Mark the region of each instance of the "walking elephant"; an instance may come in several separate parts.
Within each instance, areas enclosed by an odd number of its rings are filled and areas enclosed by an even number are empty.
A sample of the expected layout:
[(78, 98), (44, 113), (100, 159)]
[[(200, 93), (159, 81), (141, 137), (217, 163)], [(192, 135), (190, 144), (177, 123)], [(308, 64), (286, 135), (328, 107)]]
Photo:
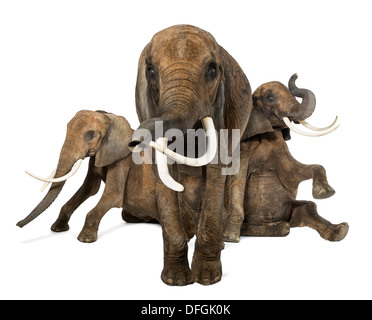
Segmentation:
[[(229, 177), (229, 190), (228, 217), (224, 233), (225, 241), (239, 242), (240, 235), (259, 236), (284, 236), (288, 235), (290, 228), (307, 226), (316, 230), (322, 238), (332, 241), (340, 241), (346, 236), (349, 227), (347, 223), (333, 224), (320, 216), (317, 212), (315, 203), (310, 201), (297, 201), (296, 197), (299, 183), (308, 179), (313, 179), (313, 197), (317, 199), (323, 199), (331, 196), (336, 192), (328, 183), (325, 169), (319, 165), (304, 165), (294, 159), (291, 155), (285, 140), (290, 139), (288, 126), (300, 133), (306, 132), (295, 128), (291, 121), (299, 122), (310, 128), (317, 129), (303, 121), (312, 114), (315, 107), (315, 95), (309, 90), (296, 88), (295, 81), (298, 75), (293, 75), (289, 82), (289, 89), (279, 82), (270, 82), (261, 86), (254, 92), (253, 97), (255, 112), (260, 113), (269, 119), (272, 125), (270, 132), (260, 134), (253, 137), (241, 144), (241, 170), (238, 175)], [(311, 132), (307, 135), (320, 135), (329, 133), (338, 127), (333, 123), (330, 127), (318, 129), (318, 133)], [(299, 96), (303, 98), (302, 104), (298, 103), (295, 96)]]
[[(154, 164), (155, 183), (160, 219), (163, 228), (164, 250), (164, 267), (160, 278), (168, 285), (185, 285), (196, 281), (205, 285), (220, 281), (222, 274), (220, 255), (223, 248), (223, 206), (226, 175), (221, 174), (221, 169), (224, 165), (221, 160), (210, 163), (216, 150), (209, 146), (218, 139), (217, 148), (221, 146), (221, 136), (215, 137), (215, 129), (240, 130), (237, 142), (262, 131), (266, 131), (266, 126), (271, 124), (263, 118), (252, 119), (252, 98), (250, 85), (243, 71), (226, 50), (219, 45), (210, 33), (190, 25), (177, 25), (158, 32), (142, 52), (139, 61), (136, 91), (136, 107), (140, 123), (129, 146), (135, 151), (140, 146), (148, 148), (153, 147), (178, 161), (169, 167), (170, 173), (184, 185), (185, 191), (177, 193), (165, 185)], [(187, 158), (171, 152), (166, 147), (166, 141), (160, 139), (156, 134), (156, 122), (162, 122), (164, 132), (175, 127), (180, 135), (186, 136), (188, 129), (205, 128), (209, 133), (205, 154), (209, 155), (202, 161), (198, 158)], [(195, 250), (190, 270), (188, 260), (188, 239), (196, 233)], [(230, 138), (228, 147), (230, 152), (234, 152)], [(203, 186), (194, 190), (193, 185), (199, 185)], [(189, 165), (202, 166), (197, 168)]]
[(102, 180), (105, 182), (105, 188), (101, 198), (96, 207), (91, 210), (87, 215), (84, 227), (77, 238), (83, 242), (93, 242), (97, 240), (97, 234), (100, 221), (106, 212), (114, 207), (123, 208), (122, 216), (125, 221), (132, 222), (140, 222), (159, 221), (154, 182), (153, 181), (151, 165), (147, 164), (138, 165), (134, 163), (127, 145), (131, 139), (133, 131), (125, 118), (101, 111), (96, 112), (84, 110), (78, 112), (68, 124), (65, 142), (62, 148), (56, 172), (54, 178), (40, 180), (53, 183), (45, 197), (28, 216), (16, 225), (23, 227), (34, 219), (49, 207), (56, 198), (62, 189), (66, 179), (70, 176), (69, 172), (75, 163), (86, 157), (90, 157), (88, 172), (82, 186), (62, 208), (58, 218), (50, 229), (56, 232), (67, 231), (69, 227), (68, 222), (74, 211), (86, 200), (98, 192)]

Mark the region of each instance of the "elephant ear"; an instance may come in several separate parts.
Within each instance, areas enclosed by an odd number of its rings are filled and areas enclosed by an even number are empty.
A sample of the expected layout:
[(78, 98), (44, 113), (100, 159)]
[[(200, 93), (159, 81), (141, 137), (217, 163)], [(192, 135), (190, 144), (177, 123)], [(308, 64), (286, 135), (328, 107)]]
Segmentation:
[(219, 85), (216, 97), (214, 104), (214, 111), (215, 109), (214, 118), (214, 123), (216, 130), (223, 129), (224, 127), (223, 113), (225, 100), (224, 91), (224, 81), (221, 81)]
[(270, 120), (264, 115), (262, 111), (258, 110), (257, 108), (253, 108), (248, 124), (244, 132), (243, 136), (241, 140), (244, 141), (258, 134), (261, 134), (274, 131), (271, 124)]
[(224, 76), (223, 80), (224, 84), (224, 96), (223, 121), (225, 129), (241, 129), (241, 138), (248, 123), (249, 118), (252, 111), (252, 96), (250, 84), (243, 71), (234, 59), (223, 47), (219, 46), (221, 63), (224, 71)]
[(106, 114), (107, 117), (109, 117), (111, 122), (108, 129), (105, 137), (102, 142), (100, 147), (96, 154), (95, 159), (95, 166), (99, 167), (103, 167), (114, 163), (115, 162), (128, 156), (131, 152), (128, 147), (128, 144), (131, 140), (133, 132), (128, 122), (124, 117), (118, 116), (111, 114)]
[(263, 113), (257, 109), (253, 107), (252, 94), (251, 88), (248, 80), (243, 71), (238, 64), (223, 47), (220, 46), (220, 54), (222, 65), (224, 69), (225, 104), (224, 105), (223, 116), (225, 128), (230, 129), (241, 129), (241, 142), (257, 134), (274, 131), (273, 130), (271, 123)]
[(143, 50), (140, 56), (138, 67), (137, 79), (135, 92), (136, 106), (137, 113), (140, 123), (147, 119), (155, 117), (151, 113), (155, 108), (154, 102), (152, 97), (146, 75), (147, 65), (146, 61), (149, 57), (150, 50), (151, 46), (150, 42)]

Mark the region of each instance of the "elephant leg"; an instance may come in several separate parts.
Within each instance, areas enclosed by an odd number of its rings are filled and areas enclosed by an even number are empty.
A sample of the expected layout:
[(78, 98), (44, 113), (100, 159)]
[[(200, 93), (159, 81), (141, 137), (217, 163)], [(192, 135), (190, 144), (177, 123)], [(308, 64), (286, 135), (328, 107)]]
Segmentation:
[(99, 225), (102, 218), (111, 208), (118, 208), (122, 207), (126, 179), (128, 174), (129, 169), (127, 168), (122, 169), (118, 166), (114, 168), (108, 169), (105, 188), (101, 198), (97, 205), (87, 214), (84, 226), (79, 235), (78, 238), (79, 241), (89, 243), (96, 241), (98, 232)]
[(315, 199), (323, 199), (331, 197), (335, 194), (335, 190), (329, 185), (326, 174), (326, 171), (323, 166), (319, 165), (305, 165), (300, 163), (296, 161), (296, 171), (295, 171), (298, 175), (299, 179), (302, 181), (310, 179), (314, 179), (313, 180), (312, 194)]
[(221, 167), (218, 165), (212, 165), (210, 164), (205, 167), (206, 171), (206, 180), (205, 182), (202, 203), (202, 210), (200, 214), (194, 253), (192, 264), (192, 271), (196, 281), (204, 285), (212, 284), (221, 280), (222, 274), (222, 268), (220, 256), (221, 251), (224, 247), (223, 238), (223, 220), (224, 188), (226, 177), (221, 174)]
[(184, 186), (184, 191), (180, 194), (178, 194), (179, 212), (181, 219), (181, 221), (186, 238), (187, 242), (195, 236), (197, 228), (198, 218), (200, 210), (201, 204), (201, 199), (200, 195), (202, 192), (203, 179), (202, 176), (202, 168), (198, 167), (191, 167), (183, 165), (177, 165), (178, 177), (177, 181)]
[(228, 194), (227, 197), (227, 218), (226, 223), (224, 227), (223, 240), (229, 242), (239, 242), (242, 224), (244, 220), (244, 199), (247, 176), (248, 164), (248, 154), (241, 152), (240, 165), (239, 171), (236, 175), (228, 176), (226, 181)]
[(312, 194), (315, 199), (323, 199), (328, 198), (334, 195), (335, 191), (328, 183), (326, 175), (326, 170), (320, 165), (306, 165), (299, 162), (295, 159), (294, 159), (287, 149), (280, 162), (279, 160), (277, 169), (279, 177), (283, 181), (290, 184), (289, 189), (296, 189), (299, 183), (306, 180), (313, 179), (313, 183)]
[[(178, 196), (176, 192), (165, 186), (158, 176), (156, 167), (153, 167), (154, 171), (157, 202), (160, 215), (160, 221), (162, 228), (164, 248), (164, 266), (161, 274), (161, 278), (164, 283), (168, 285), (173, 285), (182, 286), (193, 283), (193, 279), (188, 260), (188, 248), (187, 241), (180, 216), (178, 204)], [(173, 175), (173, 170), (175, 165), (169, 167), (170, 174)]]
[(320, 235), (323, 238), (330, 241), (339, 241), (345, 238), (348, 232), (349, 227), (347, 223), (333, 224), (319, 215), (317, 211), (317, 207), (315, 203), (310, 201), (293, 201), (292, 213), (290, 219), (290, 227), (302, 227), (306, 226), (311, 228), (317, 231)]
[(73, 212), (84, 202), (90, 197), (96, 194), (100, 187), (101, 181), (101, 177), (95, 173), (93, 169), (94, 162), (91, 158), (89, 166), (88, 172), (83, 184), (79, 189), (66, 204), (62, 207), (59, 215), (57, 219), (51, 227), (51, 230), (55, 232), (60, 232), (69, 230), (69, 226), (68, 223)]

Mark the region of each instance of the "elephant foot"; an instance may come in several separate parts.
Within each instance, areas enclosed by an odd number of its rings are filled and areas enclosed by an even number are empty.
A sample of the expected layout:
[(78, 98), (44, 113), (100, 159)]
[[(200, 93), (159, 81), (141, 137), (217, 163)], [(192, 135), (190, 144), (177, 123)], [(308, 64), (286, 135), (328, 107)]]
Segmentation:
[(314, 184), (312, 191), (313, 198), (318, 199), (325, 199), (330, 197), (334, 195), (335, 194), (335, 190), (328, 184)]
[(334, 242), (343, 240), (346, 236), (348, 232), (349, 228), (349, 227), (348, 223), (344, 222), (336, 225), (333, 224), (327, 228), (325, 232), (319, 232), (319, 233), (323, 239)]
[(209, 285), (214, 284), (220, 281), (222, 277), (222, 266), (221, 261), (219, 255), (217, 259), (212, 259), (205, 257), (199, 252), (195, 251), (193, 258), (192, 265), (192, 271), (195, 281), (203, 285)]
[(58, 220), (57, 219), (51, 227), (51, 230), (54, 232), (62, 232), (67, 231), (69, 230), (69, 226), (67, 222), (62, 221)]
[(170, 263), (166, 261), (161, 276), (162, 281), (166, 284), (170, 286), (185, 286), (194, 283), (193, 275), (189, 267), (187, 258), (180, 263)]
[(225, 228), (225, 230), (223, 236), (223, 240), (227, 242), (231, 242), (238, 243), (240, 240), (240, 236), (241, 224), (233, 224), (229, 222), (228, 222)]
[(93, 230), (93, 231), (86, 228), (83, 228), (79, 235), (77, 239), (81, 242), (87, 243), (91, 243), (96, 241), (98, 237), (97, 235), (97, 231), (95, 230)]

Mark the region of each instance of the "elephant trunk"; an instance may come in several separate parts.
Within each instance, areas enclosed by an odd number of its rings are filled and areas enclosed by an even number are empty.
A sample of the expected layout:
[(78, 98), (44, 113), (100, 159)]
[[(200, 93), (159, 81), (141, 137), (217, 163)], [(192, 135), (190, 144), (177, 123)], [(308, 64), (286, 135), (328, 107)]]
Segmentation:
[(292, 120), (297, 121), (301, 121), (306, 119), (311, 116), (315, 109), (316, 101), (315, 94), (311, 91), (307, 89), (301, 89), (296, 86), (295, 82), (297, 78), (297, 74), (294, 74), (290, 79), (288, 85), (290, 91), (292, 95), (302, 98), (302, 102), (299, 106), (298, 111), (297, 113), (296, 111), (292, 117)]
[(178, 129), (172, 132), (173, 136), (177, 138), (177, 136), (182, 136), (187, 133), (187, 129), (193, 128), (188, 125), (189, 120), (187, 119), (182, 120), (178, 118), (174, 119), (173, 117), (163, 116), (159, 117), (153, 118), (143, 121), (134, 133), (132, 137), (132, 141), (128, 145), (131, 150), (134, 151), (136, 146), (142, 143), (146, 146), (152, 141), (156, 141), (157, 138), (163, 137), (166, 132), (171, 129)]
[(51, 187), (47, 194), (44, 198), (27, 217), (17, 223), (17, 226), (21, 227), (21, 228), (29, 223), (35, 219), (51, 205), (57, 197), (62, 189), (65, 183), (66, 182), (60, 182), (58, 183), (53, 183)]
[[(288, 83), (289, 90), (292, 95), (302, 98), (302, 103), (300, 104), (296, 101), (293, 113), (288, 117), (283, 117), (283, 120), (287, 127), (299, 134), (307, 136), (316, 137), (328, 134), (330, 133), (339, 127), (339, 124), (337, 124), (337, 116), (333, 123), (329, 126), (323, 128), (319, 128), (311, 125), (304, 120), (311, 116), (315, 108), (316, 103), (316, 99), (314, 93), (309, 90), (305, 89), (301, 89), (297, 88), (295, 82), (297, 78), (297, 74), (293, 74)], [(307, 132), (300, 129), (293, 125), (291, 121), (293, 121), (298, 124), (300, 123), (307, 128), (311, 130), (317, 132)]]
[[(143, 121), (133, 135), (132, 140), (128, 146), (134, 152), (139, 151), (136, 146), (142, 144), (141, 147), (150, 146), (156, 150), (156, 160), (159, 176), (165, 185), (176, 191), (183, 191), (183, 186), (174, 181), (168, 172), (167, 157), (189, 166), (202, 166), (208, 164), (214, 157), (217, 151), (217, 137), (212, 117), (215, 112), (209, 100), (206, 88), (202, 86), (197, 87), (197, 76), (192, 74), (188, 71), (176, 67), (174, 71), (167, 71), (162, 80), (163, 85), (160, 94), (159, 104), (160, 116)], [(186, 135), (188, 129), (196, 129), (203, 127), (206, 133), (206, 148), (205, 153), (197, 158), (186, 157), (175, 152), (167, 148), (167, 136), (177, 137)], [(171, 129), (176, 129), (170, 134), (164, 134)], [(173, 77), (177, 74), (178, 77)]]
[(206, 99), (207, 95), (203, 92), (203, 88), (197, 87), (197, 76), (186, 70), (181, 68), (177, 65), (172, 66), (175, 70), (166, 70), (165, 74), (162, 78), (162, 83), (158, 108), (160, 116), (148, 119), (142, 122), (135, 132), (132, 140), (128, 146), (133, 150), (135, 146), (142, 142), (147, 145), (152, 141), (156, 141), (157, 138), (163, 137), (164, 133), (171, 129), (177, 129), (177, 131), (172, 132), (173, 136), (185, 135), (189, 129), (201, 127), (201, 120), (207, 116), (213, 115), (210, 102)]
[[(54, 201), (57, 197), (61, 191), (66, 181), (61, 182), (56, 182), (52, 184), (50, 189), (44, 198), (25, 219), (22, 220), (17, 223), (17, 226), (22, 227), (31, 222), (47, 209)], [(62, 149), (58, 163), (55, 176), (57, 178), (66, 175), (70, 171), (77, 159), (75, 159), (75, 155), (71, 153), (71, 143), (68, 141), (66, 141)]]

